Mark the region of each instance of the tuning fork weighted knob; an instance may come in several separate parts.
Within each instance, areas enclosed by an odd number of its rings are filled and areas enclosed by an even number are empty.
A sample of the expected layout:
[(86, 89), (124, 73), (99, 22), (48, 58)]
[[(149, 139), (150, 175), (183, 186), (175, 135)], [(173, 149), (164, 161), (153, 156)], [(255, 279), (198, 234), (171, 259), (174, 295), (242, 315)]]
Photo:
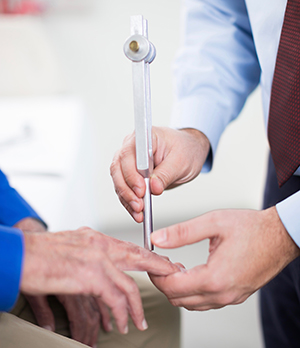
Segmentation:
[(150, 64), (154, 59), (156, 55), (156, 51), (154, 45), (145, 37), (144, 36), (135, 34), (135, 35), (130, 36), (126, 41), (124, 45), (124, 52), (127, 58), (134, 62), (139, 62), (144, 60), (145, 62)]

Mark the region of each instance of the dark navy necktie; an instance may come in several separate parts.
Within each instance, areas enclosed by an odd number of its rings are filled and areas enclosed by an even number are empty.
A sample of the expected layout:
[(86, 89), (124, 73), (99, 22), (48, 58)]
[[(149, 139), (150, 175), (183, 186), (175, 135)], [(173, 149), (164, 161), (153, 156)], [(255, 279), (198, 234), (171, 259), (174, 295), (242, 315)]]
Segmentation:
[(291, 177), (300, 164), (300, 0), (288, 0), (281, 34), (273, 80), (270, 105), (268, 127), (268, 135), (272, 156), (276, 170), (278, 182), (280, 187)]

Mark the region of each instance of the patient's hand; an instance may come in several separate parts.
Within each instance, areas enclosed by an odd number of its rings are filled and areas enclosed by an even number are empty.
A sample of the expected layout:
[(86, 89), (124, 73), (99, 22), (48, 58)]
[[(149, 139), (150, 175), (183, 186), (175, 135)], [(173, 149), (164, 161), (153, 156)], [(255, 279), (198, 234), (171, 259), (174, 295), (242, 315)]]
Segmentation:
[[(103, 309), (103, 315), (100, 314), (99, 307), (93, 296), (73, 295), (56, 295), (57, 298), (65, 308), (68, 318), (70, 327), (71, 337), (76, 340), (82, 343), (93, 347), (96, 344), (101, 322), (103, 323), (103, 327), (106, 331), (110, 331), (112, 327), (111, 326), (109, 313)], [(24, 294), (35, 316), (39, 326), (51, 331), (55, 331), (55, 316), (50, 307), (46, 295), (33, 296)], [(45, 226), (37, 220), (30, 218), (25, 218), (16, 224), (14, 227), (18, 228), (27, 233), (30, 232), (46, 232)]]
[[(118, 240), (86, 227), (73, 231), (65, 231), (57, 233), (36, 233), (25, 233), (25, 255), (21, 288), (24, 293), (32, 295), (39, 295), (52, 294), (93, 296), (97, 306), (106, 330), (111, 328), (107, 307), (110, 308), (118, 329), (122, 333), (126, 333), (128, 329), (127, 323), (129, 314), (138, 329), (143, 330), (147, 328), (138, 288), (133, 279), (121, 271), (128, 270), (146, 271), (156, 275), (165, 275), (179, 271), (179, 267), (167, 260), (134, 244)], [(69, 317), (75, 313), (73, 306), (68, 299), (67, 302), (63, 301)], [(97, 331), (93, 323), (89, 330), (95, 332)], [(75, 336), (86, 337), (84, 333), (76, 333)], [(75, 325), (81, 330), (83, 326)], [(94, 345), (93, 341), (86, 344)], [(45, 300), (42, 305), (45, 309)], [(15, 226), (20, 228), (20, 224)], [(90, 306), (90, 302), (85, 305)]]

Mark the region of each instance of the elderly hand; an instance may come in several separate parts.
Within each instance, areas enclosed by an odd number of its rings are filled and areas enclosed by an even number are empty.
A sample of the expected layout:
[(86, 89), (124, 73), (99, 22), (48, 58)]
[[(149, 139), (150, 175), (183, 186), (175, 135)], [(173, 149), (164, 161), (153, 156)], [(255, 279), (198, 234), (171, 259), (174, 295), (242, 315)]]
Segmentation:
[[(99, 307), (93, 296), (67, 295), (57, 295), (56, 297), (65, 308), (69, 323), (71, 338), (92, 347), (96, 347), (102, 314), (100, 314)], [(55, 331), (55, 317), (49, 305), (47, 296), (33, 296), (27, 295), (26, 298), (29, 303), (39, 325), (44, 328), (51, 331)]]
[(277, 213), (276, 207), (263, 211), (241, 210), (227, 210), (211, 212), (192, 220), (157, 231), (152, 234), (152, 243), (161, 248), (174, 248), (198, 242), (210, 238), (209, 256), (206, 264), (197, 266), (189, 270), (165, 276), (150, 276), (152, 281), (167, 297), (174, 306), (182, 306), (190, 310), (204, 310), (220, 308), (226, 305), (240, 303), (246, 300), (250, 295), (268, 282), (274, 277), (290, 262), (300, 255), (300, 250), (286, 231)]
[(122, 333), (126, 333), (128, 329), (127, 323), (129, 314), (138, 329), (143, 330), (147, 328), (138, 288), (133, 279), (121, 271), (128, 270), (146, 271), (156, 275), (167, 275), (178, 271), (179, 267), (167, 260), (132, 243), (123, 242), (86, 227), (73, 231), (67, 231), (56, 233), (24, 233), (25, 253), (21, 289), (24, 293), (33, 295), (54, 294), (77, 294), (94, 296), (100, 308), (106, 308), (103, 303), (110, 309), (115, 320), (118, 330)]
[[(153, 127), (153, 145), (154, 171), (150, 181), (151, 191), (153, 195), (160, 195), (165, 189), (174, 187), (187, 182), (193, 179), (199, 174), (208, 154), (210, 146), (209, 142), (205, 135), (198, 130), (192, 129), (175, 130), (168, 128), (161, 128)], [(145, 183), (143, 178), (137, 171), (136, 167), (135, 144), (135, 138), (133, 134), (125, 138), (122, 148), (117, 152), (111, 165), (111, 174), (114, 184), (116, 192), (121, 202), (128, 211), (137, 222), (143, 222), (143, 198), (145, 194)]]
[[(110, 316), (103, 306), (99, 307), (92, 296), (72, 295), (56, 295), (57, 298), (65, 308), (69, 321), (71, 336), (74, 339), (86, 345), (95, 346), (98, 336), (101, 320), (105, 330), (110, 331), (111, 329)], [(47, 296), (37, 296), (25, 295), (26, 298), (34, 314), (39, 326), (51, 331), (55, 331), (55, 318), (48, 302)], [(40, 221), (30, 218), (25, 218), (17, 223), (14, 227), (21, 229), (24, 232), (46, 232), (46, 228)]]

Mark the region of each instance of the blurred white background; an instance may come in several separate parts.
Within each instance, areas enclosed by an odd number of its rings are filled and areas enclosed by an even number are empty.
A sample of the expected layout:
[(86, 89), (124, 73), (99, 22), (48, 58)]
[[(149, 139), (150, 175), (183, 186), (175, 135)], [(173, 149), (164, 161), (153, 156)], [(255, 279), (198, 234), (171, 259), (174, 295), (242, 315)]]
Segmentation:
[[(172, 79), (171, 66), (179, 41), (180, 1), (102, 0), (89, 0), (88, 5), (69, 10), (68, 5), (62, 9), (54, 9), (40, 16), (12, 16), (2, 15), (0, 19), (0, 168), (7, 173), (12, 183), (44, 218), (52, 231), (88, 225), (119, 238), (130, 240), (142, 245), (142, 226), (134, 223), (118, 201), (109, 173), (109, 167), (114, 154), (121, 145), (124, 137), (133, 130), (133, 111), (131, 73), (131, 64), (123, 53), (123, 44), (130, 33), (130, 15), (142, 14), (149, 20), (149, 37), (156, 47), (157, 56), (151, 67), (153, 125), (168, 125), (172, 107)], [(158, 228), (194, 217), (213, 209), (226, 208), (246, 208), (259, 209), (261, 205), (266, 166), (267, 148), (260, 98), (260, 90), (256, 90), (249, 99), (239, 119), (231, 124), (222, 137), (211, 174), (202, 175), (190, 183), (153, 199), (154, 227)], [(253, 295), (245, 304), (203, 313), (182, 311), (182, 348), (262, 348), (258, 312), (257, 295)], [(207, 242), (171, 251), (162, 251), (174, 261), (180, 261), (188, 267), (204, 262), (207, 256)]]

